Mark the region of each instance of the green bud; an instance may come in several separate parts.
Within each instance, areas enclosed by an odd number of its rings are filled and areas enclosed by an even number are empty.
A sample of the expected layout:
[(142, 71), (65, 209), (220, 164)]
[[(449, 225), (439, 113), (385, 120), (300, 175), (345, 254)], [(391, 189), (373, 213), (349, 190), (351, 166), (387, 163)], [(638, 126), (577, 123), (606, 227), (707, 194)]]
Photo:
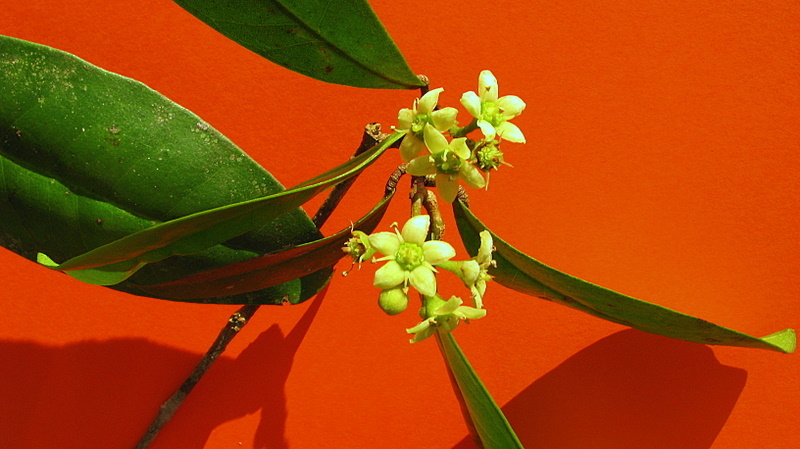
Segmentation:
[(403, 288), (394, 288), (392, 289), (384, 290), (379, 294), (378, 305), (383, 311), (389, 315), (396, 315), (404, 311), (407, 307), (409, 302), (409, 298)]
[(503, 154), (495, 143), (492, 142), (479, 148), (476, 153), (477, 165), (482, 171), (486, 172), (492, 169), (496, 169), (504, 163), (504, 159)]

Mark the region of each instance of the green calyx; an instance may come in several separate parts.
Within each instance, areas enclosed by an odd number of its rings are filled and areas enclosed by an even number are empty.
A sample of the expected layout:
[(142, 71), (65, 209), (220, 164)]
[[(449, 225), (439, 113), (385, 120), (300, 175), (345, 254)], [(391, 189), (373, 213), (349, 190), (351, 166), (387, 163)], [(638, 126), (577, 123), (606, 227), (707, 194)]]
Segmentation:
[(439, 173), (450, 175), (458, 174), (462, 161), (454, 152), (445, 149), (445, 150), (432, 155), (435, 165)]
[(421, 265), (424, 261), (424, 254), (421, 246), (413, 243), (402, 243), (398, 249), (394, 260), (399, 264), (402, 269), (406, 271), (411, 271)]

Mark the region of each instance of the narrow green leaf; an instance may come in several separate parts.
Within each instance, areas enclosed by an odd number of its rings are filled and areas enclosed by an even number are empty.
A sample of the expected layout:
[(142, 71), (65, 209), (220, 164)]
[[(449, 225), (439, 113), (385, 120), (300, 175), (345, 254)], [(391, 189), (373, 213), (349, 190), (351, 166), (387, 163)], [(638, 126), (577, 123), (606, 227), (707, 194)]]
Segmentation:
[(171, 256), (191, 254), (223, 242), (270, 221), (287, 212), (296, 208), (327, 188), (356, 175), (377, 159), (389, 146), (401, 137), (403, 133), (394, 133), (382, 143), (326, 173), (291, 189), (261, 198), (216, 208), (159, 224), (125, 237), (62, 263), (56, 269), (63, 271), (93, 269), (117, 264), (119, 271), (129, 271), (134, 265), (159, 261)]
[(371, 88), (419, 88), (423, 84), (414, 74), (366, 0), (173, 0), (180, 6), (219, 32), (252, 51), (286, 68), (325, 82)]
[[(59, 263), (164, 221), (234, 203), (282, 192), (283, 186), (239, 148), (197, 116), (137, 81), (105, 71), (60, 50), (0, 35), (0, 245), (34, 261), (41, 252)], [(285, 247), (322, 237), (304, 211), (295, 209), (267, 224), (224, 243), (190, 255), (172, 257), (167, 260), (142, 267), (130, 278), (141, 284), (165, 282)], [(214, 301), (235, 304), (296, 302), (315, 294), (329, 279), (321, 272), (253, 294), (226, 297)], [(119, 272), (138, 269), (137, 264), (83, 273), (94, 283), (108, 283), (119, 279)], [(135, 294), (148, 295), (125, 282), (113, 288)]]
[(333, 265), (346, 255), (341, 249), (351, 236), (352, 228), (368, 233), (372, 232), (381, 220), (394, 194), (383, 198), (372, 210), (353, 225), (329, 237), (222, 267), (194, 274), (171, 282), (153, 285), (140, 285), (139, 288), (155, 296), (177, 299), (189, 299), (210, 298), (250, 292), (274, 286)]
[(511, 449), (523, 447), (504, 415), (474, 370), (461, 350), (452, 334), (438, 329), (436, 335), (440, 350), (445, 360), (448, 369), (460, 393), (462, 403), (469, 415), (473, 429), (480, 441), (484, 449)]
[[(703, 344), (734, 346), (764, 349), (787, 353), (793, 352), (797, 346), (794, 329), (787, 329), (762, 338), (758, 338), (653, 304), (633, 298), (579, 279), (545, 265), (513, 248), (496, 234), (492, 233), (496, 250), (494, 257), (498, 265), (489, 271), (497, 282), (509, 288), (561, 304), (610, 321), (655, 334)], [(476, 251), (479, 246), (479, 232), (487, 228), (479, 221), (463, 203), (458, 202), (453, 205), (460, 234), (468, 250)]]

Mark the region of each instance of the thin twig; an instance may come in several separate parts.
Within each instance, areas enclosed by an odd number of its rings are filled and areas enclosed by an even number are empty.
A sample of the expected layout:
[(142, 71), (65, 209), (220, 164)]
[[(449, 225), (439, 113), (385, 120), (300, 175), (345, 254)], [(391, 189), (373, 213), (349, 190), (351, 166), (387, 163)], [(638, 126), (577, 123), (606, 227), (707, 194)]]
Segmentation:
[(423, 205), (431, 218), (431, 240), (442, 240), (445, 232), (445, 224), (440, 210), (438, 206), (438, 201), (434, 192), (430, 190), (427, 190), (426, 196), (423, 202)]
[(408, 164), (404, 163), (397, 167), (393, 173), (390, 176), (386, 183), (385, 189), (384, 196), (388, 196), (394, 194), (397, 188), (398, 183), (401, 177), (406, 174)]
[(160, 406), (158, 414), (144, 435), (134, 449), (145, 449), (150, 445), (164, 426), (172, 417), (198, 382), (222, 353), (230, 342), (248, 322), (259, 308), (258, 304), (242, 306), (238, 311), (232, 314), (225, 326), (220, 332), (215, 341), (188, 377), (174, 394)]
[[(357, 175), (336, 185), (324, 202), (320, 207), (312, 220), (318, 229), (324, 224), (338, 205), (357, 178)], [(369, 123), (365, 128), (360, 145), (356, 150), (353, 157), (356, 157), (379, 143), (387, 136), (381, 133), (381, 125), (378, 123)]]

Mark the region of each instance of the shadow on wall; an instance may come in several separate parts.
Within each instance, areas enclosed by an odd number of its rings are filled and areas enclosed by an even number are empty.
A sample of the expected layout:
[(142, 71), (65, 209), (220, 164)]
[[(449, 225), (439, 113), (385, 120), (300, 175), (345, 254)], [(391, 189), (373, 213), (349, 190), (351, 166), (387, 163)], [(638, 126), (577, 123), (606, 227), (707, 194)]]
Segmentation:
[[(178, 387), (200, 359), (200, 355), (164, 346), (142, 339), (81, 342), (63, 347), (50, 347), (28, 342), (0, 342), (0, 447), (20, 449), (58, 448), (62, 449), (81, 448), (128, 449), (134, 446), (155, 416), (158, 408)], [(213, 430), (221, 424), (261, 410), (261, 418), (254, 442), (256, 448), (288, 448), (284, 436), (286, 417), (285, 383), (290, 371), (294, 356), (322, 301), (322, 293), (309, 307), (292, 331), (285, 337), (276, 324), (260, 335), (235, 360), (223, 355), (210, 370), (152, 444), (152, 448), (203, 448)]]
[[(502, 408), (526, 448), (592, 449), (708, 449), (724, 425), (745, 385), (747, 375), (744, 370), (719, 364), (710, 347), (653, 335), (634, 330), (625, 330), (609, 336), (582, 350), (533, 383)], [(472, 449), (476, 447), (468, 436), (453, 449)]]

